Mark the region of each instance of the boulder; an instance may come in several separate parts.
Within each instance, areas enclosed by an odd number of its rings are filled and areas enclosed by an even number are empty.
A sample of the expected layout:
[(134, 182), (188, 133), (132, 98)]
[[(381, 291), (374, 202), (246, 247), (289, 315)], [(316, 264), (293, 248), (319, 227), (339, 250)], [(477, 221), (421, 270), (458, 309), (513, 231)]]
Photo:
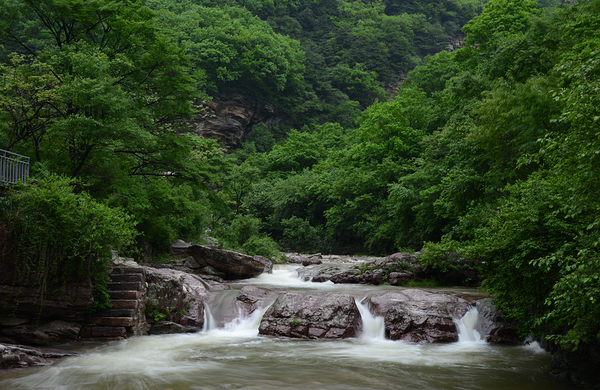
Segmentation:
[(295, 254), (291, 254), (288, 256), (289, 262), (296, 264), (301, 264), (304, 266), (323, 264), (321, 260), (318, 256), (306, 257), (296, 253)]
[(52, 363), (54, 359), (78, 355), (77, 353), (69, 351), (41, 348), (36, 348), (27, 346), (8, 344), (0, 344), (0, 369), (4, 369), (23, 368), (27, 367), (48, 365)]
[(208, 290), (208, 284), (202, 280), (199, 276), (171, 269), (146, 267), (146, 281), (148, 284), (148, 289), (146, 307), (147, 318), (150, 323), (153, 319), (152, 316), (159, 314), (162, 316), (166, 315), (166, 320), (185, 326), (190, 326), (198, 329), (202, 328), (204, 321), (204, 302), (210, 300), (210, 294)]
[(303, 279), (318, 282), (331, 281), (335, 283), (349, 283), (372, 284), (376, 285), (384, 283), (400, 286), (404, 285), (410, 281), (421, 281), (425, 279), (431, 279), (439, 281), (444, 285), (463, 285), (476, 286), (480, 284), (482, 280), (473, 263), (466, 260), (458, 259), (454, 262), (457, 266), (446, 272), (433, 269), (429, 269), (418, 263), (419, 252), (414, 253), (396, 253), (386, 257), (367, 262), (351, 264), (338, 264), (334, 266), (329, 264), (298, 271), (299, 276)]
[(184, 326), (170, 321), (157, 321), (151, 325), (149, 333), (151, 335), (171, 334), (184, 333), (194, 333), (198, 331), (197, 327), (188, 326)]
[(236, 298), (236, 305), (242, 317), (248, 317), (255, 311), (258, 309), (263, 308), (269, 305), (274, 301), (277, 294), (270, 290), (252, 286), (246, 286), (241, 289), (239, 294)]
[(187, 250), (187, 248), (192, 245), (191, 244), (182, 240), (177, 240), (176, 242), (172, 244), (171, 249), (171, 253), (173, 257), (178, 258), (183, 258), (188, 257)]
[(331, 281), (335, 283), (360, 283), (361, 278), (358, 278), (359, 274), (356, 268), (356, 265), (347, 263), (343, 264), (322, 264), (311, 267), (303, 268), (297, 270), (299, 278), (306, 281), (321, 282)]
[(488, 298), (477, 302), (477, 309), (479, 314), (478, 319), (478, 323), (476, 329), (487, 342), (501, 344), (514, 344), (521, 343), (522, 339), (518, 335), (517, 324), (503, 318), (501, 313), (492, 303), (492, 299)]
[(252, 257), (263, 264), (264, 264), (264, 269), (263, 273), (271, 274), (273, 271), (273, 263), (267, 258), (263, 256), (257, 255), (256, 255)]
[(451, 342), (458, 341), (458, 334), (454, 319), (461, 318), (474, 303), (450, 294), (411, 289), (367, 296), (363, 301), (374, 315), (384, 317), (386, 337), (392, 340), (401, 340), (413, 342)]
[(282, 336), (286, 337), (318, 339), (323, 338), (329, 339), (347, 338), (356, 336), (362, 328), (362, 323), (360, 314), (353, 297), (347, 294), (339, 293), (320, 293), (286, 292), (278, 297), (274, 303), (263, 316), (259, 329), (259, 334), (273, 336)]
[(83, 321), (86, 316), (86, 311), (93, 306), (93, 289), (91, 280), (88, 278), (80, 281), (73, 281), (63, 286), (48, 286), (42, 298), (39, 287), (28, 286), (0, 285), (0, 318), (9, 317), (23, 318), (42, 322), (57, 319), (68, 321)]
[(229, 279), (241, 279), (253, 277), (260, 275), (265, 271), (265, 264), (251, 256), (210, 246), (200, 245), (193, 245), (188, 248), (188, 254), (194, 258), (198, 264), (204, 267), (209, 266), (224, 274), (224, 278)]
[(585, 389), (600, 389), (600, 359), (600, 343), (594, 340), (588, 343), (580, 343), (575, 351), (566, 350), (547, 340), (541, 340), (540, 344), (543, 348), (552, 353), (552, 360), (550, 366), (550, 373), (564, 380), (570, 381)]
[(38, 346), (44, 346), (64, 343), (77, 340), (81, 329), (81, 323), (69, 322), (58, 320), (40, 324), (26, 323), (15, 326), (4, 326), (0, 328), (2, 335), (15, 342)]
[(188, 256), (185, 262), (184, 261), (184, 266), (191, 269), (195, 271), (204, 267), (196, 261), (192, 256), (187, 255), (187, 247), (186, 249), (186, 256)]

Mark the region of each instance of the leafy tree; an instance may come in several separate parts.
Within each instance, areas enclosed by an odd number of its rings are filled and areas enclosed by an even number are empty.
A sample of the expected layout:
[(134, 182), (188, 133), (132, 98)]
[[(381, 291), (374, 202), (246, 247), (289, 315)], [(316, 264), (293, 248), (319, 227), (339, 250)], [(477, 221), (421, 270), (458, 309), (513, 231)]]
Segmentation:
[(42, 301), (46, 292), (62, 288), (70, 282), (91, 278), (94, 284), (95, 306), (101, 306), (108, 303), (108, 296), (104, 293), (109, 271), (107, 266), (112, 259), (112, 252), (132, 243), (135, 236), (134, 220), (120, 209), (111, 208), (94, 200), (85, 192), (76, 193), (74, 184), (71, 180), (55, 176), (51, 176), (45, 179), (22, 186), (0, 200), (0, 245), (1, 249), (0, 266), (2, 273), (3, 284), (39, 287)]
[(532, 0), (490, 0), (485, 6), (482, 13), (467, 23), (462, 29), (467, 35), (465, 43), (472, 45), (479, 45), (482, 47), (487, 47), (498, 40), (498, 36), (511, 36), (524, 33), (531, 25), (531, 15), (541, 15), (542, 11), (537, 8), (538, 4)]
[(181, 130), (178, 119), (192, 113), (192, 99), (203, 96), (198, 82), (181, 48), (171, 43), (165, 33), (155, 24), (155, 14), (139, 1), (114, 2), (102, 0), (87, 2), (72, 0), (46, 0), (39, 2), (23, 0), (5, 4), (11, 12), (2, 13), (1, 34), (24, 54), (13, 54), (9, 63), (1, 66), (0, 82), (3, 94), (0, 106), (2, 147), (35, 157), (34, 173), (47, 170), (77, 179), (78, 190), (86, 189), (96, 198), (124, 208), (136, 216), (141, 234), (140, 239), (149, 241), (158, 249), (167, 251), (174, 238), (196, 237), (207, 223), (208, 206), (216, 200), (208, 183), (217, 181), (216, 173), (223, 169), (220, 150), (214, 142), (178, 135)]
[(173, 39), (184, 46), (195, 67), (203, 70), (208, 90), (217, 91), (233, 89), (277, 100), (277, 94), (287, 89), (298, 88), (302, 83), (304, 70), (303, 61), (303, 54), (298, 42), (282, 35), (274, 33), (269, 24), (252, 15), (250, 11), (243, 8), (222, 6), (217, 8), (197, 6), (188, 1), (177, 4), (152, 1), (153, 6), (160, 11), (161, 24), (170, 28)]

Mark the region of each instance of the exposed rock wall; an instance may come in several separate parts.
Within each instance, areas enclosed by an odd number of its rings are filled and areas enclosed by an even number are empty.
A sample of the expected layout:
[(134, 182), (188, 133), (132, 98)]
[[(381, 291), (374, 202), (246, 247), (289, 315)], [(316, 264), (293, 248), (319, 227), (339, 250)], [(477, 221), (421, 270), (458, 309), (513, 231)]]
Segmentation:
[(57, 344), (72, 341), (77, 339), (81, 325), (86, 316), (86, 312), (93, 306), (93, 288), (89, 278), (59, 287), (49, 285), (43, 295), (39, 287), (28, 286), (0, 285), (0, 342), (4, 342), (16, 344), (20, 343), (39, 346)]
[(203, 109), (199, 115), (191, 120), (187, 121), (188, 126), (192, 132), (199, 136), (207, 138), (216, 138), (228, 149), (232, 149), (240, 147), (249, 128), (253, 125), (275, 116), (276, 112), (274, 105), (255, 97), (246, 96), (241, 94), (233, 93), (222, 93), (213, 97), (212, 101), (206, 101), (201, 104)]

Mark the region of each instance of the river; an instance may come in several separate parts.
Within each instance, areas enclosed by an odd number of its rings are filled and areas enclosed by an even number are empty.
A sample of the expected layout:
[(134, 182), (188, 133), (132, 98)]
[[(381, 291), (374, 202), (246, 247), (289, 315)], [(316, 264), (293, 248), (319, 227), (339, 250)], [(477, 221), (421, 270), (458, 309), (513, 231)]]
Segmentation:
[[(404, 389), (567, 390), (575, 387), (550, 375), (548, 371), (551, 356), (534, 343), (523, 346), (503, 346), (484, 343), (473, 329), (478, 314), (473, 310), (457, 321), (460, 342), (447, 344), (427, 344), (392, 341), (384, 339), (382, 318), (375, 318), (360, 305), (364, 331), (359, 338), (340, 340), (308, 340), (278, 339), (258, 336), (258, 328), (263, 311), (257, 311), (248, 318), (237, 318), (226, 324), (219, 314), (235, 294), (225, 290), (212, 304), (206, 316), (205, 329), (197, 334), (146, 336), (102, 344), (75, 344), (62, 347), (78, 351), (81, 355), (57, 361), (52, 366), (0, 373), (0, 390), (27, 389), (93, 390), (258, 389)], [(347, 292), (359, 299), (370, 291), (401, 288), (388, 286), (343, 285), (305, 282), (297, 278), (293, 266), (275, 266), (274, 273), (235, 283), (234, 289), (250, 284), (267, 288)]]

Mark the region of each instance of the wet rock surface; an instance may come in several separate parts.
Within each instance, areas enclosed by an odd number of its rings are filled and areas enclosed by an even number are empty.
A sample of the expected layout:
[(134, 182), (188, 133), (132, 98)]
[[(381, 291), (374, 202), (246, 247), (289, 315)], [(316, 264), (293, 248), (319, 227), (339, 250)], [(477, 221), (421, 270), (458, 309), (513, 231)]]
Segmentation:
[(179, 239), (176, 242), (172, 244), (171, 249), (171, 253), (174, 258), (184, 258), (188, 257), (187, 250), (188, 247), (192, 244)]
[(238, 308), (242, 317), (247, 317), (253, 313), (258, 309), (263, 308), (272, 303), (275, 299), (277, 293), (271, 290), (266, 289), (253, 286), (246, 286), (241, 289), (239, 294), (236, 298), (236, 305)]
[(347, 294), (339, 293), (316, 293), (286, 292), (278, 297), (274, 303), (263, 316), (259, 329), (259, 334), (264, 335), (285, 337), (318, 339), (322, 338), (329, 339), (334, 339), (354, 337), (362, 330), (362, 322), (358, 308), (353, 297)]
[(14, 317), (47, 321), (59, 319), (67, 321), (81, 321), (85, 318), (86, 312), (93, 304), (93, 289), (91, 280), (88, 278), (80, 281), (73, 281), (63, 286), (47, 286), (43, 296), (39, 286), (0, 284), (0, 318), (7, 317)]
[(197, 327), (189, 326), (185, 326), (169, 321), (157, 321), (151, 325), (149, 333), (151, 335), (171, 334), (184, 333), (193, 333), (198, 332), (199, 329)]
[(579, 345), (577, 351), (568, 351), (559, 347), (555, 344), (549, 341), (542, 339), (539, 343), (543, 348), (552, 353), (552, 360), (550, 366), (550, 373), (562, 379), (570, 381), (585, 389), (600, 389), (600, 352), (600, 344), (597, 340), (587, 344)]
[[(43, 295), (39, 286), (16, 285), (0, 285), (0, 342), (6, 342), (16, 344), (22, 343), (31, 345), (42, 346), (63, 343), (77, 339), (81, 325), (85, 318), (87, 311), (93, 306), (93, 289), (90, 279), (88, 278), (83, 280), (73, 281), (63, 286), (48, 285)], [(10, 278), (5, 275), (3, 282), (10, 282)]]
[(305, 256), (295, 253), (288, 255), (288, 261), (291, 263), (297, 264), (301, 264), (304, 266), (315, 265), (322, 264), (321, 256), (319, 255)]
[(424, 280), (431, 279), (438, 281), (445, 285), (464, 285), (475, 286), (480, 284), (481, 280), (478, 273), (467, 263), (459, 265), (457, 269), (444, 273), (437, 270), (429, 269), (418, 263), (418, 252), (416, 253), (396, 253), (386, 257), (362, 262), (330, 264), (324, 264), (305, 268), (297, 271), (302, 280), (310, 280), (315, 282), (352, 283), (377, 285), (382, 284), (387, 284), (395, 286), (402, 286), (411, 281), (420, 282)]
[(56, 320), (45, 323), (31, 323), (29, 322), (14, 326), (4, 326), (1, 328), (3, 337), (14, 342), (37, 346), (45, 346), (65, 343), (71, 341), (77, 340), (82, 324), (80, 323)]
[(257, 259), (251, 256), (210, 246), (202, 245), (192, 245), (187, 250), (188, 254), (193, 257), (199, 268), (211, 267), (212, 275), (216, 272), (221, 274), (224, 279), (243, 279), (258, 276), (270, 268), (265, 263), (265, 258)]
[(453, 319), (462, 317), (475, 303), (453, 295), (414, 289), (380, 294), (373, 294), (366, 297), (362, 302), (367, 304), (372, 315), (384, 317), (384, 321), (386, 337), (392, 340), (400, 340), (412, 342), (428, 342), (433, 343), (458, 341), (458, 332)]
[(267, 258), (263, 256), (257, 255), (253, 256), (253, 258), (257, 261), (261, 262), (264, 266), (264, 268), (263, 273), (272, 274), (273, 270), (273, 263)]
[(22, 368), (36, 366), (42, 366), (51, 364), (56, 359), (79, 355), (74, 352), (55, 349), (41, 348), (36, 348), (28, 346), (9, 344), (0, 344), (0, 369)]
[[(183, 326), (191, 326), (201, 330), (204, 323), (204, 302), (210, 300), (209, 285), (198, 276), (175, 270), (169, 269), (158, 269), (147, 267), (146, 272), (146, 280), (148, 284), (147, 300), (146, 309), (147, 317), (154, 315), (162, 315), (166, 316), (165, 320), (176, 323)], [(147, 319), (151, 321), (152, 317)]]
[(477, 307), (479, 315), (478, 319), (477, 331), (484, 337), (487, 342), (498, 344), (514, 344), (522, 342), (522, 340), (518, 334), (517, 324), (502, 317), (502, 313), (492, 304), (492, 299), (488, 298), (477, 302)]
[(418, 279), (419, 272), (422, 272), (423, 267), (418, 264), (416, 255), (410, 254), (399, 253), (386, 257), (364, 262), (332, 264), (323, 264), (298, 270), (299, 277), (304, 280), (311, 280), (314, 282), (322, 282), (331, 281), (334, 283), (348, 283), (371, 284), (378, 285), (384, 283), (388, 283), (391, 285), (402, 285), (411, 280)]

